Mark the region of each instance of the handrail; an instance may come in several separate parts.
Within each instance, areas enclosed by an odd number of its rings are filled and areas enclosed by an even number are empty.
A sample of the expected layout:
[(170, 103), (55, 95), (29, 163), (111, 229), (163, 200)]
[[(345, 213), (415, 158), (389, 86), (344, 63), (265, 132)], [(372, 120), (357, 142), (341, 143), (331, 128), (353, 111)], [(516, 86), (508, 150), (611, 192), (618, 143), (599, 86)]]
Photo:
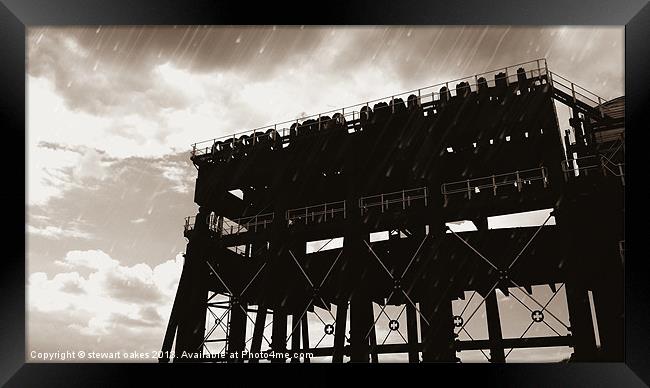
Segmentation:
[(372, 195), (359, 198), (359, 207), (362, 214), (370, 208), (380, 206), (382, 213), (388, 208), (388, 205), (395, 203), (402, 203), (402, 209), (405, 210), (406, 208), (411, 206), (411, 201), (423, 200), (425, 206), (428, 206), (428, 198), (429, 196), (427, 186), (411, 189), (407, 189), (399, 191)]
[(291, 209), (288, 209), (285, 214), (285, 218), (289, 224), (291, 224), (296, 221), (304, 220), (306, 225), (311, 217), (312, 222), (316, 221), (317, 217), (325, 216), (325, 221), (327, 221), (328, 214), (332, 220), (337, 214), (342, 213), (345, 220), (346, 216), (346, 206), (345, 201), (335, 201), (337, 202), (332, 202)]
[(185, 231), (192, 230), (193, 230), (196, 222), (196, 216), (187, 216), (189, 217), (185, 217), (184, 229)]
[[(544, 166), (536, 168), (516, 171), (507, 173), (497, 174), (475, 178), (445, 183), (441, 184), (441, 193), (446, 197), (448, 195), (467, 192), (470, 198), (473, 193), (479, 192), (483, 189), (492, 188), (495, 196), (498, 187), (508, 186), (513, 184), (517, 187), (518, 191), (522, 190), (524, 182), (542, 181), (545, 188), (548, 186), (548, 171)], [(462, 187), (454, 188), (454, 186), (462, 184)], [(487, 182), (482, 184), (476, 184), (480, 182)], [(538, 172), (540, 174), (531, 174)]]
[[(625, 165), (625, 163), (617, 163), (612, 161), (611, 159), (604, 155), (600, 155), (601, 159), (601, 163), (603, 167), (610, 171), (614, 176), (620, 177), (624, 176), (624, 173), (623, 168)], [(610, 165), (617, 168), (618, 171), (615, 171), (610, 168)]]
[[(252, 228), (256, 232), (260, 225), (265, 228), (274, 221), (274, 213), (266, 213), (252, 216), (243, 217), (232, 220), (226, 218), (222, 216), (215, 216), (211, 214), (207, 221), (209, 230), (226, 235), (237, 234), (245, 232)], [(196, 224), (196, 216), (189, 216), (185, 218), (184, 229), (186, 232), (194, 229)]]
[(562, 170), (565, 174), (565, 179), (568, 179), (573, 173), (573, 177), (579, 176), (581, 171), (584, 171), (587, 176), (589, 171), (595, 169), (602, 172), (603, 175), (607, 175), (607, 170), (612, 176), (620, 177), (624, 186), (624, 178), (625, 174), (624, 169), (625, 163), (616, 163), (606, 156), (601, 154), (602, 155), (589, 155), (573, 159), (564, 160), (561, 164)]
[(252, 229), (256, 233), (259, 225), (264, 229), (266, 229), (268, 225), (272, 223), (274, 219), (274, 213), (265, 213), (263, 214), (259, 214), (252, 216), (243, 217), (227, 221), (224, 217), (224, 224), (221, 229), (223, 235), (231, 235), (246, 232)]
[[(585, 88), (550, 70), (549, 72), (551, 76), (549, 81), (554, 88), (556, 83), (571, 91), (574, 98), (579, 95), (587, 99), (592, 102), (598, 106), (602, 105), (608, 101)], [(576, 92), (576, 88), (581, 90), (591, 95), (595, 100), (584, 94), (577, 91)], [(565, 85), (562, 83), (557, 81), (556, 78), (559, 78), (564, 81), (569, 83), (570, 87)]]
[[(574, 172), (574, 173), (578, 171), (601, 167), (600, 161), (598, 160), (596, 155), (589, 155), (576, 158), (568, 159), (561, 162), (562, 171), (565, 173)], [(588, 162), (591, 161), (592, 165)]]
[[(194, 143), (192, 146), (192, 155), (208, 153), (212, 145), (219, 141), (232, 138), (235, 143), (238, 141), (237, 137), (245, 135), (253, 135), (252, 143), (258, 137), (263, 137), (267, 134), (264, 132), (272, 129), (277, 133), (279, 126), (288, 125), (296, 123), (300, 120), (318, 119), (317, 126), (327, 121), (321, 121), (320, 118), (331, 114), (340, 113), (343, 118), (351, 116), (355, 120), (355, 115), (359, 117), (359, 112), (355, 112), (352, 108), (358, 108), (389, 99), (392, 101), (396, 96), (400, 98), (417, 92), (418, 104), (422, 104), (422, 100), (431, 96), (432, 102), (437, 94), (439, 98), (442, 93), (434, 91), (423, 93), (423, 91), (443, 86), (447, 88), (446, 92), (449, 96), (453, 96), (456, 92), (455, 88), (450, 88), (449, 85), (461, 81), (469, 81), (467, 87), (478, 86), (478, 78), (487, 75), (495, 75), (501, 72), (506, 73), (505, 82), (508, 83), (511, 78), (517, 79), (518, 75), (515, 71), (507, 72), (510, 69), (527, 65), (536, 66), (530, 70), (524, 69), (526, 75), (529, 80), (541, 79), (543, 75), (548, 75), (548, 68), (546, 58), (541, 58), (517, 64), (443, 82), (421, 88), (406, 91), (345, 107), (278, 123), (263, 126), (250, 130), (243, 131)], [(495, 80), (485, 79), (488, 85), (495, 83)], [(283, 132), (282, 137), (286, 136), (287, 128), (280, 128)], [(335, 120), (332, 117), (328, 120)]]
[[(611, 117), (611, 111), (606, 115), (604, 111), (603, 105), (609, 101), (582, 87), (556, 73), (549, 71), (549, 81), (554, 90), (559, 90), (568, 95), (573, 99), (573, 103), (575, 104), (579, 101), (592, 109), (597, 109), (601, 118), (605, 118), (605, 116)], [(558, 78), (570, 84), (570, 87), (557, 80)], [(590, 95), (591, 97), (576, 90), (577, 88)], [(562, 88), (566, 89), (562, 91)]]

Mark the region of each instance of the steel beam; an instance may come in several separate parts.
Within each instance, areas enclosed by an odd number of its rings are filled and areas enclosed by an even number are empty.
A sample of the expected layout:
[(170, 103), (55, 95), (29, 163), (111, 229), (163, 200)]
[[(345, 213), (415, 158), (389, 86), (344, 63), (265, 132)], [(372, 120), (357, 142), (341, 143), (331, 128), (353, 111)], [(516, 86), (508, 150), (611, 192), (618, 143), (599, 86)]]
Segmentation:
[(490, 361), (494, 363), (505, 363), (505, 354), (503, 346), (499, 346), (502, 342), (502, 335), (500, 317), (498, 304), (496, 290), (488, 295), (485, 301), (486, 315), (489, 339), (492, 345), (490, 348)]
[(409, 347), (408, 355), (410, 363), (419, 363), (419, 346), (417, 327), (417, 312), (414, 306), (406, 303), (407, 334), (407, 336)]
[(477, 340), (455, 341), (455, 347), (457, 351), (474, 350), (482, 350), (496, 348), (539, 348), (546, 347), (573, 346), (573, 338), (570, 336), (561, 336), (518, 338), (509, 338), (498, 341), (488, 340)]
[[(230, 313), (228, 336), (228, 353), (230, 354), (234, 353), (240, 355), (245, 349), (245, 341), (247, 320), (248, 318), (245, 312), (246, 304), (240, 301), (233, 301), (231, 297), (231, 303), (233, 303)], [(228, 361), (242, 360), (240, 358), (232, 358), (231, 360), (229, 356)]]
[[(267, 313), (266, 307), (260, 305), (257, 310), (254, 327), (252, 340), (251, 341), (251, 353), (259, 353), (261, 350), (263, 335)], [(256, 359), (251, 359), (250, 362), (252, 363), (256, 363), (259, 361)]]
[(332, 362), (336, 363), (340, 363), (343, 361), (346, 333), (348, 302), (346, 301), (341, 301), (337, 304), (336, 321), (335, 326), (334, 349)]
[[(278, 353), (282, 353), (286, 352), (287, 324), (287, 315), (283, 308), (275, 308), (273, 312), (272, 337), (271, 342), (271, 347), (274, 352)], [(277, 358), (273, 358), (271, 362), (278, 363), (284, 363), (285, 360)]]

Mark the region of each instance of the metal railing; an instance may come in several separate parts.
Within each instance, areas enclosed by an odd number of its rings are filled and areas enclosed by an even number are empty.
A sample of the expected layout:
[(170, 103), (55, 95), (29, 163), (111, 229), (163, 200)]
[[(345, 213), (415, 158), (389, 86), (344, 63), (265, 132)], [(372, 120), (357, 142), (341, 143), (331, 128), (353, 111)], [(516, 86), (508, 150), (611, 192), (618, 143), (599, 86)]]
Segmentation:
[(549, 71), (549, 81), (552, 87), (562, 91), (572, 97), (574, 103), (580, 101), (591, 107), (600, 111), (601, 116), (603, 116), (602, 104), (606, 103), (608, 100), (605, 99), (565, 78), (554, 72)]
[(470, 200), (473, 194), (477, 194), (486, 189), (492, 189), (493, 195), (497, 196), (497, 188), (507, 186), (515, 186), (520, 193), (524, 186), (535, 181), (542, 181), (544, 188), (548, 187), (548, 173), (546, 167), (536, 168), (493, 175), (441, 184), (441, 192), (447, 200), (448, 195), (463, 193), (467, 193)]
[(232, 220), (230, 220), (224, 217), (222, 226), (221, 227), (221, 235), (236, 235), (250, 231), (256, 233), (261, 230), (265, 230), (273, 223), (274, 217), (274, 213), (266, 213), (252, 216), (243, 217)]
[[(232, 220), (225, 217), (212, 214), (207, 218), (208, 229), (213, 232), (223, 235), (240, 234), (248, 231), (257, 232), (261, 229), (265, 229), (272, 224), (274, 217), (274, 213), (266, 213), (253, 216), (242, 217)], [(189, 216), (185, 218), (184, 228), (185, 232), (190, 231), (195, 229), (196, 221), (196, 216)]]
[(625, 163), (614, 162), (609, 158), (604, 155), (589, 155), (583, 157), (562, 161), (561, 166), (567, 180), (573, 178), (583, 176), (588, 176), (591, 174), (598, 174), (604, 176), (612, 175), (613, 176), (620, 177), (624, 186), (625, 184), (624, 178), (625, 174)]
[(423, 201), (424, 206), (428, 206), (428, 192), (427, 187), (421, 187), (419, 188), (411, 189), (388, 193), (384, 193), (370, 196), (363, 197), (359, 199), (359, 207), (362, 215), (371, 208), (376, 207), (381, 207), (381, 211), (382, 213), (388, 209), (390, 205), (400, 203), (403, 211), (414, 202)]
[(286, 219), (289, 225), (293, 225), (300, 223), (308, 224), (309, 222), (316, 223), (324, 222), (331, 220), (340, 215), (341, 215), (344, 220), (346, 217), (346, 208), (345, 201), (334, 202), (326, 203), (304, 207), (286, 210)]
[[(216, 232), (217, 230), (218, 217), (215, 216), (213, 212), (207, 217), (206, 222), (210, 231)], [(194, 230), (196, 223), (196, 216), (189, 216), (185, 218), (184, 229), (185, 232), (189, 231)]]
[(586, 173), (583, 175), (589, 175), (589, 171), (594, 170), (601, 170), (601, 162), (597, 155), (593, 155), (586, 156), (565, 160), (561, 162), (562, 171), (565, 173), (565, 177), (578, 176), (583, 172)]
[(196, 216), (189, 216), (185, 218), (184, 229), (185, 232), (189, 231), (194, 229), (196, 221)]
[[(293, 126), (296, 131), (307, 127), (321, 130), (334, 122), (339, 125), (347, 126), (349, 120), (355, 121), (361, 118), (361, 112), (364, 107), (370, 108), (370, 104), (389, 101), (387, 108), (393, 112), (400, 107), (392, 102), (399, 98), (406, 103), (410, 97), (415, 96), (417, 107), (442, 99), (456, 96), (460, 93), (476, 92), (482, 85), (493, 87), (497, 85), (497, 80), (502, 82), (506, 85), (517, 82), (520, 76), (525, 75), (527, 81), (531, 85), (548, 83), (549, 73), (545, 57), (537, 59), (452, 80), (417, 89), (410, 90), (338, 109), (256, 128), (199, 142), (192, 144), (192, 156), (210, 154), (215, 144), (227, 151), (234, 151), (239, 145), (254, 146), (259, 143), (277, 142), (289, 137), (292, 130), (288, 127)], [(452, 84), (466, 82), (465, 87)], [(517, 73), (518, 68), (524, 68), (524, 73)], [(479, 78), (484, 78), (485, 84), (479, 82)], [(304, 123), (310, 120), (314, 122)]]

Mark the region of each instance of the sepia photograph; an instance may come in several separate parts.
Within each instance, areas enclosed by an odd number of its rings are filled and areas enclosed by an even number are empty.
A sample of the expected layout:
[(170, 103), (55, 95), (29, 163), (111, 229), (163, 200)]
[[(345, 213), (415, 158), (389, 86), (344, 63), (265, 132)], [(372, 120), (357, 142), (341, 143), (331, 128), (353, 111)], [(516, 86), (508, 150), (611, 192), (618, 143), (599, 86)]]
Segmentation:
[(234, 26), (208, 25), (39, 25), (25, 28), (26, 157), (25, 355), (27, 363), (557, 363), (625, 361), (625, 26), (429, 25), (256, 25)]

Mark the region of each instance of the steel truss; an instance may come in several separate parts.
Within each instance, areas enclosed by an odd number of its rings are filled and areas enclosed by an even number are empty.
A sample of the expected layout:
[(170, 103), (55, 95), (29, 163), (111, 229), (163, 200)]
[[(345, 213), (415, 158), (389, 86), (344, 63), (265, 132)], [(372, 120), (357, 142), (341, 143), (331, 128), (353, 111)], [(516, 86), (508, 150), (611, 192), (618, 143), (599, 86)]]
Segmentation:
[[(462, 331), (466, 333), (472, 341), (476, 341), (465, 328), (466, 326), (485, 302), (500, 285), (505, 286), (511, 285), (518, 289), (529, 299), (537, 305), (540, 309), (533, 310), (525, 303), (513, 293), (509, 293), (517, 302), (530, 311), (531, 315), (531, 322), (520, 336), (519, 339), (523, 338), (535, 323), (542, 323), (554, 332), (559, 339), (571, 336), (563, 336), (554, 328), (544, 320), (544, 312), (546, 312), (567, 330), (571, 332), (571, 327), (546, 308), (564, 286), (564, 284), (554, 291), (550, 299), (544, 304), (540, 303), (537, 299), (532, 296), (532, 292), (528, 292), (513, 279), (510, 276), (508, 271), (513, 268), (519, 259), (535, 239), (544, 226), (548, 223), (553, 213), (551, 212), (542, 225), (540, 225), (532, 236), (506, 268), (500, 268), (487, 258), (449, 227), (446, 228), (450, 232), (499, 274), (499, 278), (482, 299), (478, 306), (474, 309), (466, 320), (462, 317), (477, 291), (473, 292), (459, 315), (454, 317), (454, 326), (458, 328), (457, 335)], [(492, 361), (482, 349), (479, 349), (488, 361)], [(512, 347), (503, 358), (506, 359), (515, 347)], [(556, 346), (556, 342), (550, 340), (548, 346)]]

